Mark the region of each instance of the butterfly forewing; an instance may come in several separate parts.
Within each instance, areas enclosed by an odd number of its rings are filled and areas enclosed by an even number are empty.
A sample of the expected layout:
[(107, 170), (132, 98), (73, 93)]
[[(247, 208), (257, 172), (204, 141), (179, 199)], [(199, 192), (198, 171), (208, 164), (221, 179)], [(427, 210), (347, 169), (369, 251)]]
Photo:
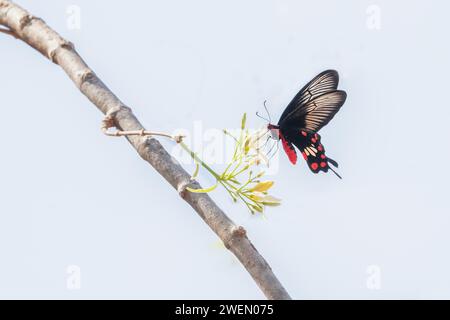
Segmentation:
[(317, 132), (330, 121), (343, 105), (346, 99), (346, 93), (343, 91), (337, 90), (322, 95), (310, 101), (301, 108), (294, 110), (291, 115), (286, 124), (298, 125), (300, 127), (308, 130)]
[(323, 72), (318, 75), (302, 88), (299, 92), (288, 105), (280, 118), (279, 123), (280, 124), (286, 119), (290, 118), (292, 112), (300, 107), (305, 105), (309, 102), (322, 95), (336, 90), (339, 82), (339, 77), (337, 71), (333, 70), (328, 70)]

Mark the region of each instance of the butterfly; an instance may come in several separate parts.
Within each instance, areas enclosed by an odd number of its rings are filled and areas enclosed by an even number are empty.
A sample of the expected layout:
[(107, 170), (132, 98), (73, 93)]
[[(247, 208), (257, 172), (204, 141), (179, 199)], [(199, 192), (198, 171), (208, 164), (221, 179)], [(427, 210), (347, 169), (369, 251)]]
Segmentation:
[(294, 146), (300, 151), (308, 166), (313, 173), (332, 171), (340, 178), (342, 177), (330, 166), (338, 167), (338, 163), (325, 155), (325, 149), (321, 142), (321, 137), (317, 132), (323, 127), (332, 119), (342, 106), (346, 99), (346, 92), (341, 90), (337, 90), (339, 79), (337, 71), (333, 70), (326, 70), (318, 75), (302, 88), (299, 92), (288, 105), (282, 114), (277, 125), (269, 123), (266, 128), (271, 131), (273, 137), (278, 140), (282, 140), (282, 145), (291, 163), (296, 165), (297, 159), (297, 154)]

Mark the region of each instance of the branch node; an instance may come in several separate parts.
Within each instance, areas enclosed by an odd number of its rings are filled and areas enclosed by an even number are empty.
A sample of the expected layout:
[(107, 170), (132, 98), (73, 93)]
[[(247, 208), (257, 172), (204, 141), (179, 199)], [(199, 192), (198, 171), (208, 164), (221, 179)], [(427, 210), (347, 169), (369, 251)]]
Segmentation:
[(230, 249), (234, 241), (239, 240), (245, 238), (247, 233), (244, 227), (240, 226), (234, 226), (231, 230), (230, 235), (225, 239), (224, 244), (227, 249)]
[(244, 227), (240, 226), (237, 226), (233, 228), (232, 232), (235, 237), (241, 238), (245, 237), (247, 233)]
[(90, 80), (91, 79), (95, 78), (95, 75), (93, 71), (89, 69), (85, 69), (82, 71), (77, 73), (77, 84), (80, 89), (82, 85), (85, 82)]
[[(56, 58), (56, 54), (59, 49), (63, 48), (68, 50), (72, 50), (74, 49), (74, 45), (70, 41), (64, 40), (63, 40), (54, 48), (48, 51), (48, 57), (53, 63), (57, 64)], [(84, 74), (80, 77), (83, 78)]]
[[(101, 129), (103, 133), (107, 134), (108, 129), (114, 127), (115, 127), (115, 119), (113, 115), (109, 114), (107, 114), (102, 121), (102, 124)], [(116, 134), (118, 132), (117, 130)]]
[[(132, 110), (128, 107), (124, 106), (119, 106), (121, 107), (112, 108), (109, 110), (102, 121), (101, 129), (104, 134), (110, 136), (114, 136), (118, 137), (123, 135), (127, 135), (127, 131), (116, 130), (118, 131), (112, 132), (108, 131), (108, 129), (113, 128), (117, 128), (116, 121), (116, 117), (118, 112), (123, 111), (130, 111)], [(139, 134), (143, 136), (146, 135), (145, 130), (146, 129), (140, 129)]]
[(187, 191), (187, 187), (192, 184), (193, 181), (191, 180), (187, 180), (189, 181), (184, 181), (179, 184), (177, 188), (177, 191), (181, 198), (184, 199), (186, 198)]
[(29, 24), (30, 24), (33, 19), (33, 16), (31, 15), (25, 15), (21, 17), (19, 21), (19, 29), (22, 30)]
[(173, 138), (176, 143), (178, 144), (182, 142), (185, 137), (185, 135), (175, 135)]
[[(12, 7), (11, 3), (3, 2), (1, 2), (0, 5), (0, 9), (2, 9), (3, 12), (4, 16), (7, 16), (9, 11)], [(1, 8), (6, 8), (7, 9), (3, 9)]]

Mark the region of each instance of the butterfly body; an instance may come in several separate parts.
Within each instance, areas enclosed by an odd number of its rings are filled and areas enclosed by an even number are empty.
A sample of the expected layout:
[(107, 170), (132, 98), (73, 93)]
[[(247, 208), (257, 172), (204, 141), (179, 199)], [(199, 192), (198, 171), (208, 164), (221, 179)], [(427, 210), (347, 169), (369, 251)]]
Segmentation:
[(308, 166), (312, 172), (317, 173), (321, 171), (326, 172), (330, 169), (340, 178), (340, 177), (330, 165), (338, 167), (337, 162), (329, 158), (325, 154), (325, 149), (321, 142), (321, 137), (317, 132), (330, 121), (344, 103), (346, 99), (346, 92), (337, 89), (339, 79), (337, 71), (331, 70), (327, 70), (318, 75), (305, 86), (300, 91), (289, 104), (284, 111), (277, 125), (269, 124), (268, 128), (276, 139), (281, 140), (284, 149), (291, 163), (296, 164), (297, 158), (296, 148), (300, 151)]

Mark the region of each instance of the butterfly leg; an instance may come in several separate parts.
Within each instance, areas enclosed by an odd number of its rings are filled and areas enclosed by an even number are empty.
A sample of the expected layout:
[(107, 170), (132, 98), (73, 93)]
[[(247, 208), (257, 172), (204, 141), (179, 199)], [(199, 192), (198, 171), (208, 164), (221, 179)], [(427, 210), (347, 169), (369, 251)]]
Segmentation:
[(269, 157), (272, 151), (276, 144), (275, 142), (274, 144), (272, 144), (267, 152), (266, 156)]
[(279, 147), (279, 141), (276, 141), (275, 144), (276, 147), (274, 152), (270, 155), (269, 160), (270, 160), (278, 153)]

